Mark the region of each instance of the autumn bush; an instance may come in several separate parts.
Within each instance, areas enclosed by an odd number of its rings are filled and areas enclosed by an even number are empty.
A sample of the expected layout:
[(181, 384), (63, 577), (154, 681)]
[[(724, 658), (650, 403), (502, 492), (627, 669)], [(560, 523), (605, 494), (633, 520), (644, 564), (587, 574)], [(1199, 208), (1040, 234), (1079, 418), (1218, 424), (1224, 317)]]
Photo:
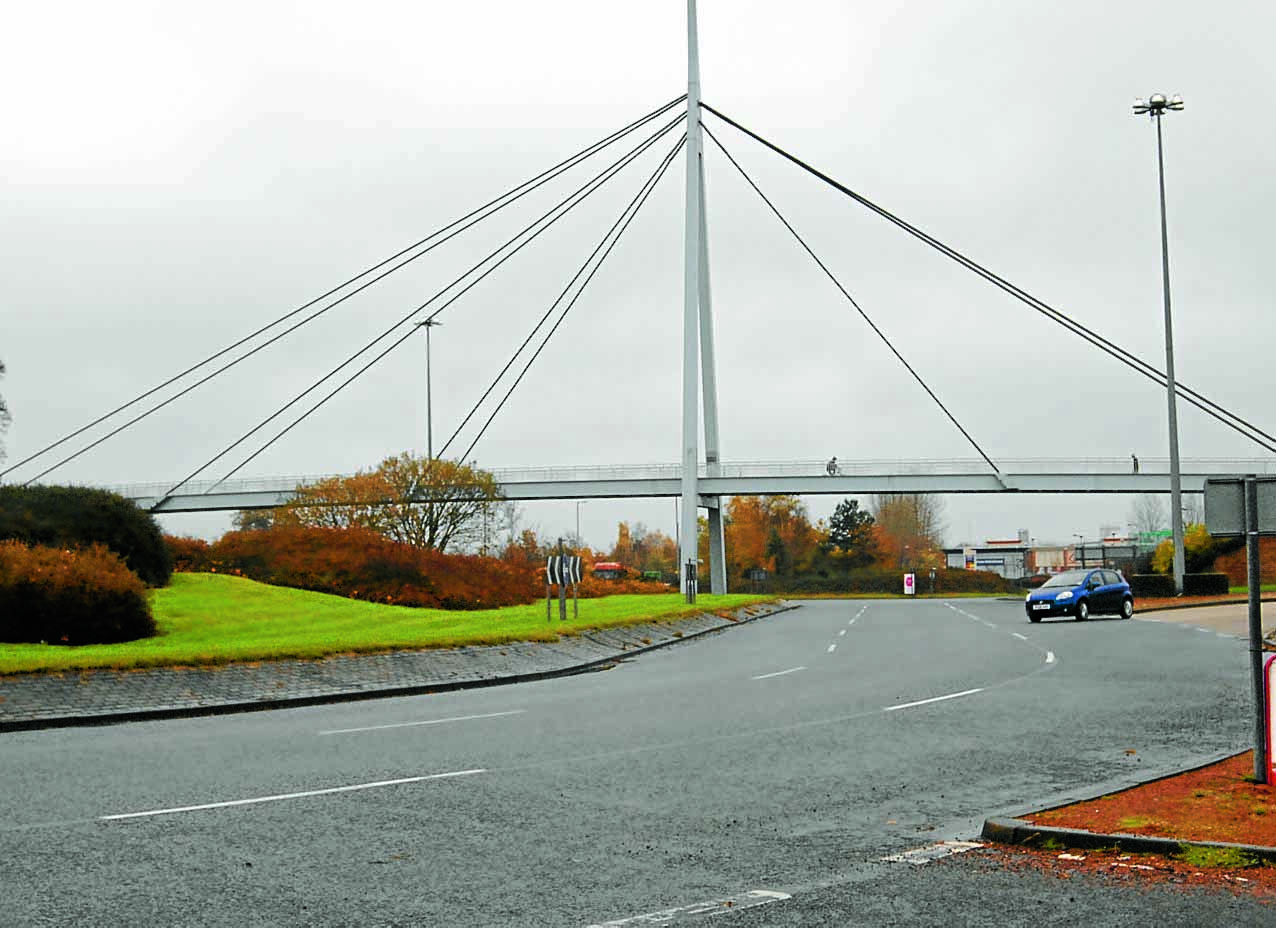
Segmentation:
[(166, 535), (162, 537), (168, 550), (174, 572), (206, 572), (210, 565), (210, 545), (206, 540), (185, 536)]
[(542, 592), (534, 572), (488, 557), (448, 554), (395, 542), (364, 528), (331, 529), (296, 526), (278, 526), (267, 530), (230, 532), (209, 547), (206, 569), (214, 572), (231, 573), (270, 584), (327, 593), (381, 603), (442, 609), (485, 609), (534, 602)]
[(41, 643), (71, 645), (124, 642), (154, 635), (156, 631), (144, 584), (116, 554), (100, 543), (80, 550), (28, 545), (17, 540), (0, 541), (0, 641), (11, 643)]
[(173, 570), (168, 551), (155, 518), (124, 497), (108, 491), (83, 487), (57, 486), (0, 486), (0, 539), (13, 539), (27, 544), (67, 548), (88, 547), (98, 542), (113, 551), (145, 582), (153, 586), (166, 586)]

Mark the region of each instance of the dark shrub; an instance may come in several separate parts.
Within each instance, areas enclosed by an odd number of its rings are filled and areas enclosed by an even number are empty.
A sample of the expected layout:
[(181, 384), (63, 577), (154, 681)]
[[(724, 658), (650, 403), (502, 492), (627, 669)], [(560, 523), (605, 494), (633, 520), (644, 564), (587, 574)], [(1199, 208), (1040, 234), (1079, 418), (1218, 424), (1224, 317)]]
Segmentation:
[(1173, 576), (1162, 574), (1137, 574), (1128, 578), (1133, 596), (1140, 597), (1158, 598), (1175, 596), (1174, 581)]
[(166, 585), (172, 573), (170, 555), (154, 517), (123, 497), (107, 491), (81, 487), (43, 486), (0, 486), (0, 539), (13, 539), (32, 545), (73, 548), (102, 544), (119, 555), (132, 571), (153, 587)]
[(98, 543), (82, 551), (29, 545), (11, 540), (0, 542), (0, 641), (15, 643), (39, 643), (74, 645), (122, 642), (155, 635), (156, 628), (142, 582), (117, 555)]
[(1230, 590), (1228, 576), (1224, 573), (1186, 573), (1184, 577), (1184, 595), (1193, 596), (1226, 595)]

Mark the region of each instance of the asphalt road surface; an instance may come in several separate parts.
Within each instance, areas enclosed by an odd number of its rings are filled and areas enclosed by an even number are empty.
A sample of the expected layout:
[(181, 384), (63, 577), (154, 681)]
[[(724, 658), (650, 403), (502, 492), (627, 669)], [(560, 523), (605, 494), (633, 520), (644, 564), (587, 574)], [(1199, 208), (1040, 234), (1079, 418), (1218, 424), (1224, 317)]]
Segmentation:
[(575, 926), (715, 925), (1130, 925), (1272, 924), (1276, 910), (1224, 894), (1147, 893), (1085, 881), (1000, 871), (966, 854), (919, 865), (882, 859), (976, 835), (984, 817), (1086, 796), (1246, 746), (1251, 728), (1245, 641), (1182, 623), (1116, 620), (1026, 622), (1021, 604), (991, 600), (826, 601), (634, 659), (609, 671), (518, 686), (234, 716), (6, 734), (0, 743), (0, 925), (304, 925)]

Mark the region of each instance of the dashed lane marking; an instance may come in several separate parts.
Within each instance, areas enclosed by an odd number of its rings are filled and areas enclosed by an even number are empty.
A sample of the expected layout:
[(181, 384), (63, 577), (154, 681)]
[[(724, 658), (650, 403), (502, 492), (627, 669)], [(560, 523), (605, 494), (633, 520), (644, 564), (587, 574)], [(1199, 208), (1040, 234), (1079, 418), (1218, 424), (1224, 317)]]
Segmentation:
[(829, 653), (833, 653), (837, 647), (836, 643), (828, 645), (827, 652)]
[(498, 712), (437, 719), (422, 720), (334, 730), (319, 731), (319, 735), (332, 735), (431, 725), (502, 717), (525, 713), (525, 709)]
[(881, 858), (882, 861), (907, 863), (915, 865), (922, 865), (955, 854), (963, 853), (986, 846), (979, 842), (945, 841), (936, 844)]
[(785, 675), (805, 670), (806, 666), (800, 666), (789, 669), (750, 677), (753, 680), (761, 680)]
[(1046, 656), (1045, 663), (1050, 664), (1054, 664), (1056, 659), (1053, 651), (1047, 651)]
[(1026, 642), (1029, 638), (1019, 633), (1015, 632), (1011, 633), (1013, 637)]
[(752, 890), (732, 897), (696, 903), (660, 911), (592, 924), (586, 928), (625, 928), (642, 925), (667, 925), (683, 921), (695, 916), (711, 916), (773, 903), (791, 898), (790, 894), (766, 890)]
[(366, 783), (227, 801), (128, 813), (99, 816), (99, 821), (115, 821), (190, 812), (218, 809), (365, 790), (428, 781), (468, 776), (486, 772), (481, 768)]
[(883, 711), (889, 712), (931, 704), (963, 697), (983, 692), (985, 688), (981, 687), (964, 691), (893, 706), (883, 707)]
[(845, 636), (847, 632), (847, 629), (842, 629), (838, 631), (838, 636), (841, 637)]

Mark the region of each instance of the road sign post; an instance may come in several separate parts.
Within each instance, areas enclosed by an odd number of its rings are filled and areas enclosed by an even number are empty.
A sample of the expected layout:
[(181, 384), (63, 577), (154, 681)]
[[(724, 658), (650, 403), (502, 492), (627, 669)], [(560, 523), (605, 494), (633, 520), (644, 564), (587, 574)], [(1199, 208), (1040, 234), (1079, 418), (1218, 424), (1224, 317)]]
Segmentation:
[(560, 621), (566, 621), (566, 595), (568, 583), (573, 587), (573, 602), (574, 616), (578, 618), (579, 612), (578, 602), (579, 598), (578, 590), (582, 571), (582, 560), (580, 556), (568, 556), (562, 553), (562, 545), (560, 539), (560, 555), (548, 557), (546, 567), (546, 598), (547, 622), (552, 620), (552, 586), (558, 585)]
[(1265, 740), (1267, 763), (1266, 782), (1271, 784), (1276, 773), (1276, 763), (1273, 759), (1273, 725), (1276, 721), (1276, 690), (1274, 686), (1276, 674), (1276, 655), (1266, 661), (1264, 674), (1267, 716), (1266, 736)]
[(1270, 783), (1269, 772), (1270, 745), (1269, 730), (1273, 717), (1268, 699), (1263, 662), (1263, 640), (1261, 616), (1261, 571), (1259, 539), (1263, 535), (1276, 535), (1276, 477), (1241, 476), (1205, 480), (1205, 506), (1206, 528), (1211, 535), (1243, 535), (1246, 541), (1247, 567), (1249, 644), (1254, 710), (1254, 779), (1260, 783)]
[(911, 573), (906, 573), (904, 576), (904, 594), (910, 596), (915, 594), (915, 574)]

